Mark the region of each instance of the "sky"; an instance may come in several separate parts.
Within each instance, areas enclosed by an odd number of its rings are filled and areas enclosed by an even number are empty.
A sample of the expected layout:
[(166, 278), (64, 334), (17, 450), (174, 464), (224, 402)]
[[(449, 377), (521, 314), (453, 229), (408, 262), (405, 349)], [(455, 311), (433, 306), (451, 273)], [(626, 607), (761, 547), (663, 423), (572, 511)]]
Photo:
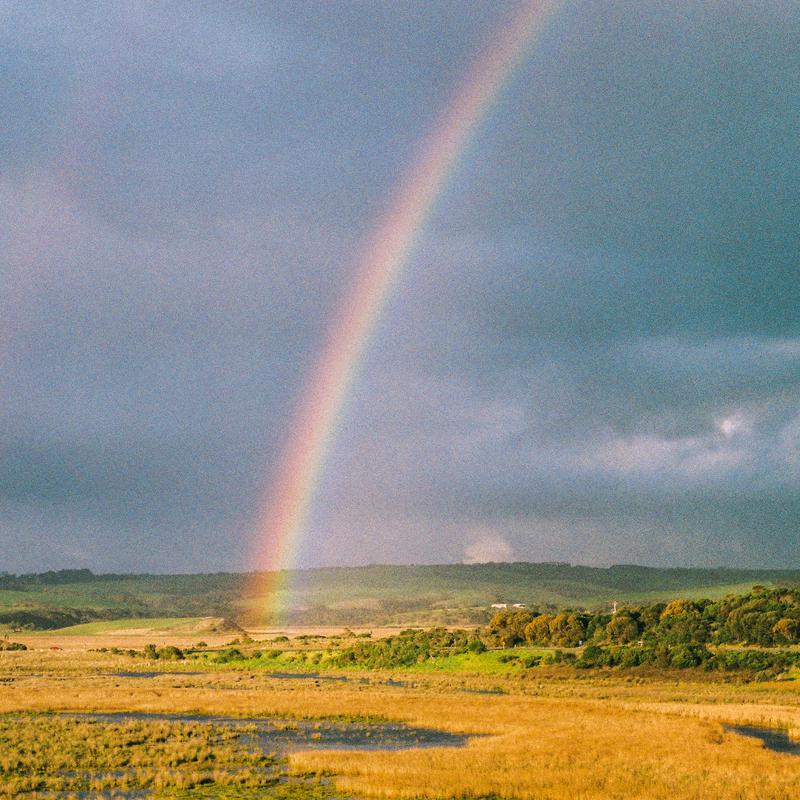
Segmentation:
[[(440, 196), (373, 333), (333, 440), (300, 545), (296, 566), (513, 560), (694, 566), (800, 567), (800, 48), (800, 6), (793, 4), (585, 0), (563, 3), (477, 128)], [(251, 570), (260, 514), (289, 431), (289, 421), (369, 235), (420, 147), (481, 52), (519, 4), (498, 0), (176, 3), (0, 3), (0, 572), (82, 567), (104, 572)]]

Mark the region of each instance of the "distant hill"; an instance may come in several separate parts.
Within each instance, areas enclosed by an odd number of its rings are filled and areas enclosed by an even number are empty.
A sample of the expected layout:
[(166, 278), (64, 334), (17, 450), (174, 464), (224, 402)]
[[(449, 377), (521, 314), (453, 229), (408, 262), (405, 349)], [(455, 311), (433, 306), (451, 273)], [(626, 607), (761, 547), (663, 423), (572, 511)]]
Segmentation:
[[(278, 606), (284, 609), (280, 620), (297, 624), (475, 624), (486, 621), (493, 603), (519, 603), (544, 609), (567, 608), (598, 609), (613, 603), (677, 598), (712, 598), (749, 590), (753, 585), (800, 584), (800, 570), (710, 569), (658, 568), (623, 564), (606, 568), (555, 563), (517, 563), (347, 567), (294, 571), (286, 577)], [(0, 574), (0, 626), (32, 628), (54, 628), (94, 621), (138, 617), (222, 617), (249, 623), (278, 621), (265, 616), (265, 599), (252, 593), (252, 574), (232, 573), (170, 575), (120, 574), (95, 575), (88, 570), (66, 570), (26, 575)]]

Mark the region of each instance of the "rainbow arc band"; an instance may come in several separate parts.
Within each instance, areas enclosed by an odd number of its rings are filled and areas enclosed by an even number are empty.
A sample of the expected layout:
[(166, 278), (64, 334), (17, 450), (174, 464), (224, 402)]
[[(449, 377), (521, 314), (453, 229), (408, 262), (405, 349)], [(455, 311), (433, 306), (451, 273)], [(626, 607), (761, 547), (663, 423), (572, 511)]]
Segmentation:
[(548, 20), (564, 2), (541, 0), (522, 4), (497, 34), (482, 56), (478, 58), (435, 128), (422, 144), (417, 157), (396, 190), (392, 203), (369, 239), (316, 364), (294, 416), (283, 455), (263, 509), (253, 563), (258, 571), (246, 593), (263, 595), (266, 610), (283, 586), (306, 525), (312, 500), (354, 378), (373, 331), (398, 276), (420, 234), (430, 212), (478, 126), (517, 67), (524, 62)]

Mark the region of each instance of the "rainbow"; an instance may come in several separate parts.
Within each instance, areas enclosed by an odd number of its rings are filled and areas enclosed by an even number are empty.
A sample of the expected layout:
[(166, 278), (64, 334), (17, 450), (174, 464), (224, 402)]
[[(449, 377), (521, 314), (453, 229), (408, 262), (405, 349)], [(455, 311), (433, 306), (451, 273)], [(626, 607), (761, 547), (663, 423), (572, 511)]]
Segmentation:
[(257, 536), (259, 548), (254, 560), (258, 571), (248, 594), (270, 598), (281, 588), (281, 576), (291, 565), (304, 530), (315, 490), (358, 367), (380, 314), (435, 202), (475, 130), (518, 65), (522, 63), (547, 20), (561, 3), (554, 0), (526, 1), (499, 32), (483, 56), (476, 61), (450, 105), (420, 149), (419, 153), (367, 244), (355, 271), (354, 280), (346, 293), (295, 414), (287, 443), (269, 494)]

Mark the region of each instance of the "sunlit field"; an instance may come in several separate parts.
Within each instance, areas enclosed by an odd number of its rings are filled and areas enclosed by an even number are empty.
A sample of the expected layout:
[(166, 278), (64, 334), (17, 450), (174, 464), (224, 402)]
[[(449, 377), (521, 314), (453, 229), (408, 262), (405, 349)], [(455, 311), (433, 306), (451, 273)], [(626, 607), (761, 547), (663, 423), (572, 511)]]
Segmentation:
[[(293, 631), (256, 642), (246, 635), (234, 641), (207, 643), (173, 661), (163, 648), (158, 659), (144, 656), (152, 628), (137, 635), (129, 630), (119, 636), (131, 650), (115, 647), (113, 632), (19, 635), (29, 650), (0, 652), (0, 790), (5, 797), (316, 797), (691, 798), (795, 798), (800, 780), (800, 756), (768, 750), (760, 740), (728, 730), (728, 725), (751, 725), (800, 734), (800, 684), (791, 673), (763, 682), (744, 675), (656, 669), (580, 670), (564, 663), (527, 669), (502, 659), (503, 649), (456, 658), (453, 663), (390, 671), (327, 669), (313, 673), (310, 661), (318, 651), (320, 631)], [(356, 743), (354, 749), (318, 749), (332, 730), (344, 731), (355, 724), (377, 743), (386, 721), (469, 736), (464, 745), (369, 750)], [(279, 743), (273, 748), (255, 746), (253, 719), (269, 719), (272, 731), (306, 731), (302, 745)], [(185, 640), (187, 622), (174, 624), (174, 641)], [(248, 720), (239, 727), (197, 715)], [(220, 657), (234, 648), (244, 657), (227, 663)], [(548, 653), (548, 648), (515, 648), (522, 653)], [(68, 640), (72, 648), (58, 650), (52, 642)], [(352, 631), (341, 641), (350, 641), (364, 632)], [(98, 711), (110, 717), (74, 716)]]
[(248, 0), (206, 1), (0, 0), (0, 799), (539, 800), (800, 800), (800, 53), (800, 3), (519, 0)]

